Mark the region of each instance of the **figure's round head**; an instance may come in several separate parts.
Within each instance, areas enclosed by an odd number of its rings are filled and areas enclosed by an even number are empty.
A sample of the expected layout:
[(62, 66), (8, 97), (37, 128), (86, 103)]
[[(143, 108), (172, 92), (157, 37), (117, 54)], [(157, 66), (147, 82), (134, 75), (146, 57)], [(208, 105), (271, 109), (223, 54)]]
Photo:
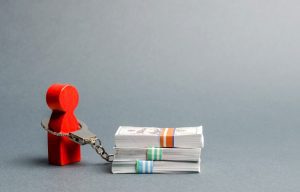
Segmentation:
[(74, 111), (78, 104), (79, 100), (79, 95), (77, 89), (73, 86), (69, 84), (60, 84), (56, 83), (58, 84), (52, 84), (48, 89), (46, 95), (46, 101), (49, 107), (53, 110), (57, 110), (66, 112), (70, 112)]

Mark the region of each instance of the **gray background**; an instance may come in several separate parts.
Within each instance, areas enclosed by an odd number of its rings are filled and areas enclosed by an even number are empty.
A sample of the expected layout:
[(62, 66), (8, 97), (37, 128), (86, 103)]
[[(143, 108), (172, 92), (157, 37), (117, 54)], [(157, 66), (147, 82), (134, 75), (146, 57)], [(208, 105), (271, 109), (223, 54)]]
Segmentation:
[[(300, 81), (299, 75), (300, 67), (300, 26), (299, 1), (268, 1), (264, 0), (232, 1), (211, 0), (207, 1), (146, 1), (142, 0), (130, 1), (39, 1), (17, 1), (1, 0), (0, 9), (0, 120), (1, 124), (0, 141), (0, 191), (7, 191), (209, 191), (299, 191), (300, 165), (299, 167)], [(112, 175), (109, 166), (88, 147), (82, 147), (83, 159), (81, 163), (63, 167), (48, 166), (47, 161), (46, 133), (40, 128), (40, 120), (44, 117), (49, 117), (50, 111), (45, 103), (45, 90), (53, 82), (69, 82), (77, 86), (80, 93), (80, 103), (76, 113), (78, 118), (85, 121), (93, 131), (101, 138), (108, 149), (112, 149), (114, 133), (119, 125), (152, 126), (191, 126), (203, 124), (206, 144), (202, 158), (202, 174), (156, 175)]]

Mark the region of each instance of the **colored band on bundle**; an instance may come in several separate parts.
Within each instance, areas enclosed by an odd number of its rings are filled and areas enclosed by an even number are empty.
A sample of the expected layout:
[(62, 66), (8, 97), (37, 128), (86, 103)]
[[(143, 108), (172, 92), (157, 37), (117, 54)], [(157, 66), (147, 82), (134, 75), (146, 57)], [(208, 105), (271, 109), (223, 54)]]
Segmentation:
[(166, 147), (173, 148), (174, 146), (174, 138), (175, 128), (162, 128), (160, 135), (160, 147)]
[(153, 148), (148, 148), (147, 151), (147, 160), (162, 160), (162, 156), (163, 152), (162, 153), (162, 148), (158, 148), (152, 147)]
[(136, 173), (142, 174), (147, 173), (152, 173), (153, 171), (153, 161), (146, 161), (140, 160), (136, 160)]

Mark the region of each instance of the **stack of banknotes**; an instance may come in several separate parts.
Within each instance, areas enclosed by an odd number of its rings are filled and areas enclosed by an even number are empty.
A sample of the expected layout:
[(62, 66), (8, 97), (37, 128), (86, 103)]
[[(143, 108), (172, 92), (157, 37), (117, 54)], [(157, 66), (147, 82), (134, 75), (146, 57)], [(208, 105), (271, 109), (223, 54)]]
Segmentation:
[(204, 140), (202, 126), (194, 127), (167, 128), (147, 127), (140, 127), (120, 126), (115, 135), (115, 157), (112, 166), (112, 173), (169, 173), (192, 172), (200, 172), (200, 161), (201, 150), (204, 146)]

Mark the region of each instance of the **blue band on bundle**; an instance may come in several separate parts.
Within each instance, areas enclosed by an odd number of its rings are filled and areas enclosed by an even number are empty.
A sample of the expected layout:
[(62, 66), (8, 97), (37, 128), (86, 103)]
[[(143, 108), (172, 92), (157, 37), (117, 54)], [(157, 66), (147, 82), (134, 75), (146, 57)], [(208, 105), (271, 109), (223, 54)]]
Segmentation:
[(136, 160), (136, 173), (142, 174), (147, 173), (152, 173), (153, 171), (153, 161), (152, 161)]

